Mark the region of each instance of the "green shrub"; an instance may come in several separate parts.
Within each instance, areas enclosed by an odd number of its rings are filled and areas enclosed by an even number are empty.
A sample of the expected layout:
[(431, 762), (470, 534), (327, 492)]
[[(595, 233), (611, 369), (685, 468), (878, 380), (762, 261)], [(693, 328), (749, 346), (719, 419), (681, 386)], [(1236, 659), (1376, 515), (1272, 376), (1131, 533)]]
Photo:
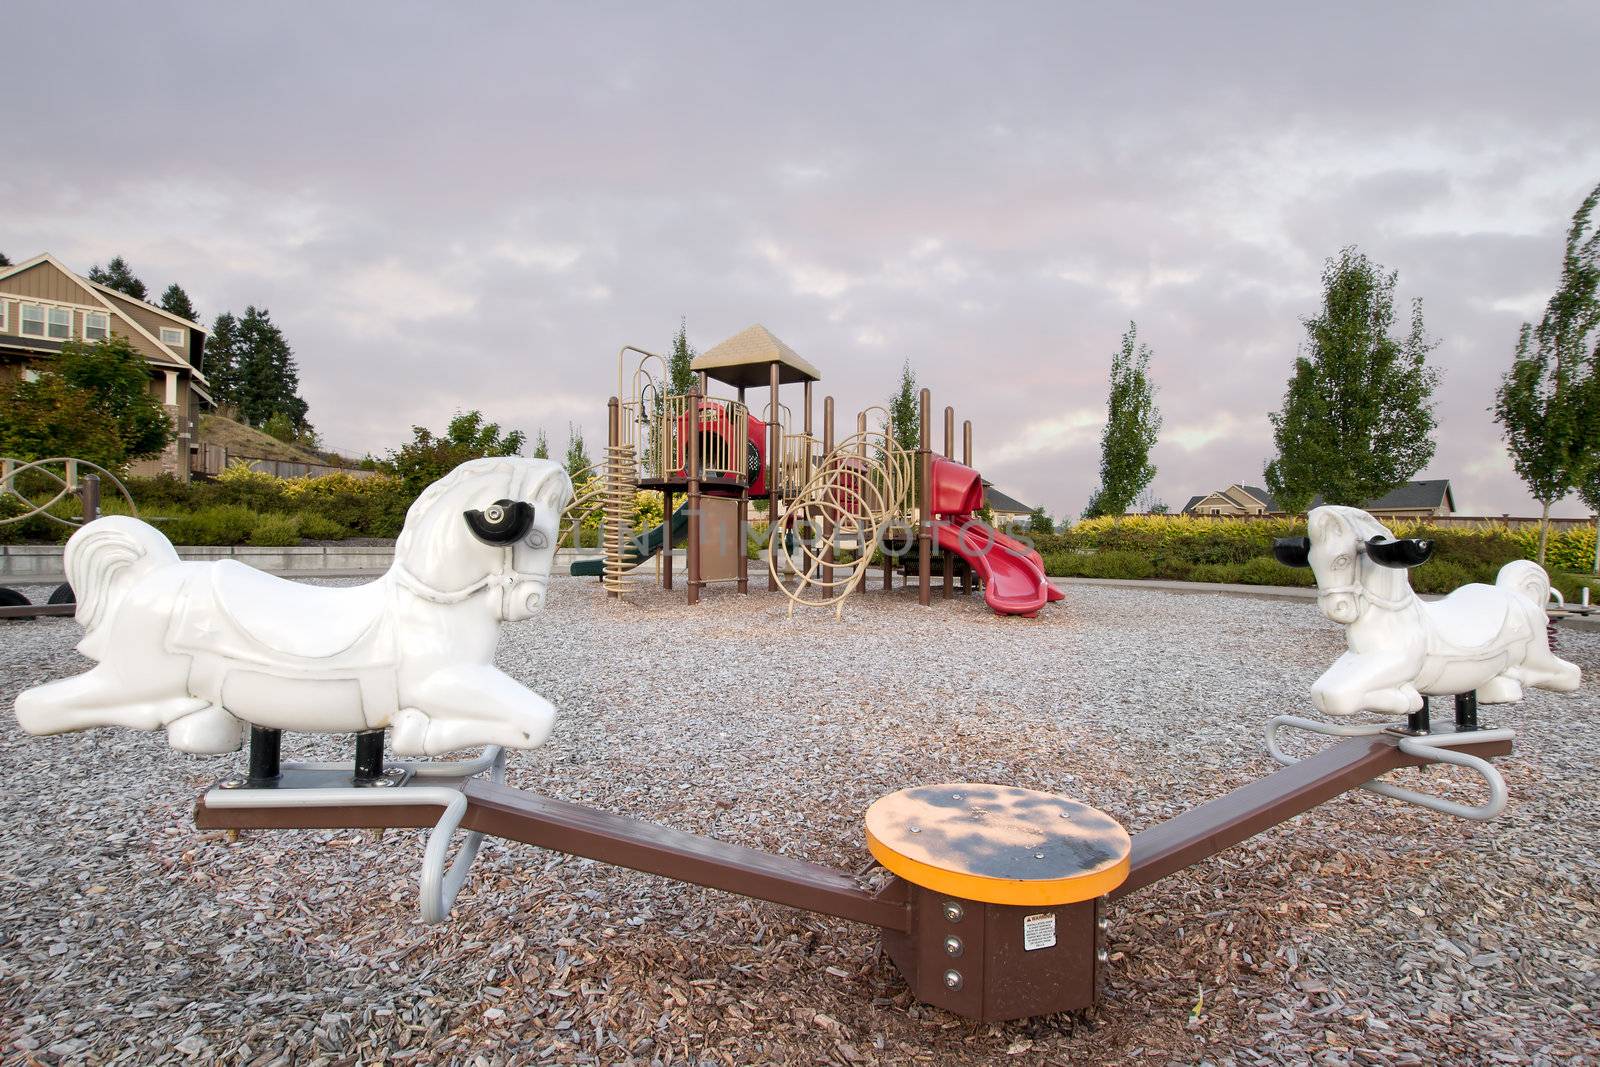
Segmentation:
[(316, 540), (340, 540), (350, 536), (350, 531), (339, 523), (316, 512), (309, 512), (299, 516), (299, 533), (301, 537)]
[(1315, 579), (1309, 568), (1295, 568), (1279, 563), (1274, 557), (1260, 556), (1247, 561), (1238, 568), (1239, 577), (1235, 580), (1243, 584), (1304, 587), (1315, 585)]
[(282, 547), (298, 545), (300, 538), (300, 520), (296, 516), (278, 513), (261, 515), (256, 524), (249, 534), (249, 543), (254, 546), (273, 547)]
[(1243, 577), (1243, 566), (1239, 564), (1206, 563), (1197, 565), (1193, 568), (1189, 580), (1197, 582), (1232, 584), (1241, 584)]
[(188, 513), (179, 513), (166, 518), (153, 520), (166, 536), (176, 545), (220, 546), (243, 544), (262, 518), (251, 509), (238, 505), (216, 505)]

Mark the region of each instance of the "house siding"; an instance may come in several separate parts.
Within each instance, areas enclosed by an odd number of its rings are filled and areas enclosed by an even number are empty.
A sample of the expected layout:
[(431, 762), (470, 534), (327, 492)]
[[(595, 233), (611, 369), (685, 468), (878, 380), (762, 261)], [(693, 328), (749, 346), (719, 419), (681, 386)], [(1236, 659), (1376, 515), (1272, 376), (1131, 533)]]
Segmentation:
[(81, 284), (61, 272), (47, 262), (43, 262), (0, 281), (0, 291), (18, 297), (72, 304), (100, 307), (99, 300)]
[[(185, 327), (181, 327), (175, 322), (140, 306), (131, 300), (124, 300), (113, 294), (103, 293), (107, 300), (111, 302), (121, 316), (135, 322), (153, 336), (159, 338), (161, 328), (185, 328), (185, 344), (181, 347), (172, 348), (172, 353), (185, 362), (191, 362), (188, 349), (194, 335)], [(165, 352), (161, 352), (161, 357), (167, 359), (172, 357)]]

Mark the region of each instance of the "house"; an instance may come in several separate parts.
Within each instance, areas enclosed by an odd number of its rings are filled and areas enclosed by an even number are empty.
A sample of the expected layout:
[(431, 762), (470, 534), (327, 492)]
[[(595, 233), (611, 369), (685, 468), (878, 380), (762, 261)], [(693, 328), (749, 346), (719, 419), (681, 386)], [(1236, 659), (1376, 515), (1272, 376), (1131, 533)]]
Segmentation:
[(992, 483), (984, 481), (984, 503), (993, 516), (993, 523), (998, 528), (1027, 524), (1035, 510), (993, 487)]
[(150, 389), (172, 419), (177, 436), (160, 457), (133, 465), (132, 474), (170, 473), (183, 482), (189, 479), (192, 452), (198, 447), (197, 423), (200, 412), (213, 406), (208, 383), (202, 371), (207, 330), (193, 322), (76, 274), (47, 252), (0, 270), (0, 378), (34, 377), (69, 340), (93, 342), (113, 336), (124, 337), (148, 362), (151, 378)]
[(1232, 484), (1225, 489), (1202, 495), (1192, 497), (1182, 510), (1182, 514), (1229, 517), (1263, 516), (1278, 513), (1276, 503), (1266, 490), (1256, 487)]
[[(1364, 504), (1363, 509), (1382, 519), (1402, 520), (1451, 515), (1456, 510), (1449, 479), (1410, 481), (1377, 499)], [(1270, 493), (1259, 487), (1231, 484), (1226, 489), (1192, 497), (1183, 509), (1182, 514), (1209, 517), (1264, 517), (1285, 515)], [(1315, 508), (1324, 501), (1318, 495), (1308, 507)]]

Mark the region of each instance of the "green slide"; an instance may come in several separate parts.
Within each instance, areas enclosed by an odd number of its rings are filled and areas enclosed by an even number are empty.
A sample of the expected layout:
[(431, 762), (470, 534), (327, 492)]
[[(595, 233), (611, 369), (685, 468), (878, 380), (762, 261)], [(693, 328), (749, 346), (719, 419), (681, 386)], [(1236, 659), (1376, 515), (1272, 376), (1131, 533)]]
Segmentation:
[[(675, 540), (685, 534), (688, 528), (688, 513), (686, 504), (676, 509), (671, 518), (670, 524), (664, 523), (645, 533), (631, 539), (625, 548), (624, 558), (627, 568), (635, 567), (651, 558), (660, 551), (669, 538)], [(601, 557), (576, 561), (571, 565), (570, 572), (573, 576), (589, 576), (598, 577), (603, 575), (604, 559)]]

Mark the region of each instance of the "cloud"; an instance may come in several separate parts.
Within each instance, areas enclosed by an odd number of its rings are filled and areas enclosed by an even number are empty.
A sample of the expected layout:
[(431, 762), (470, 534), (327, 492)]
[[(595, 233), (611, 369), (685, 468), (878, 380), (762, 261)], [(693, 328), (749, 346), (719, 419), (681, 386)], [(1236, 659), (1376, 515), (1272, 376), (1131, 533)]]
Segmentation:
[[(207, 313), (267, 305), (295, 349), (313, 420), (329, 440), (380, 451), (465, 406), (528, 431), (602, 425), (623, 343), (662, 351), (682, 318), (701, 350), (759, 320), (821, 369), (841, 422), (892, 392), (902, 363), (973, 428), (980, 466), (1009, 492), (1058, 514), (1076, 514), (1094, 486), (1107, 361), (1131, 318), (1149, 345), (1167, 428), (1157, 449), (1157, 493), (1172, 502), (1258, 473), (1273, 444), (1264, 413), (1278, 406), (1326, 258), (1352, 242), (1399, 275), (1401, 298), (1422, 297), (1440, 368), (1438, 455), (1425, 474), (1456, 479), (1463, 509), (1528, 512), (1533, 505), (1506, 463), (1487, 409), (1522, 322), (1537, 315), (1555, 284), (1567, 218), (1600, 174), (1600, 121), (1586, 77), (1600, 10), (1358, 4), (1331, 9), (1217, 5), (1161, 13), (1030, 4), (908, 21), (898, 9), (810, 4), (739, 21), (692, 7), (641, 8), (625, 21), (588, 8), (497, 7), (488, 21), (444, 20), (428, 5), (355, 3), (321, 11), (316, 35), (295, 11), (184, 8), (185, 76), (141, 58), (171, 49), (169, 27), (146, 6), (97, 9), (95, 32), (74, 37), (74, 62), (98, 77), (64, 80), (46, 49), (8, 57), (11, 83), (52, 87), (9, 118), (15, 144), (49, 145), (0, 170), (0, 248), (14, 259), (48, 249), (80, 269), (121, 253), (156, 288), (179, 280)], [(19, 41), (60, 33), (55, 6), (21, 0), (7, 7), (8, 32)], [(806, 63), (773, 62), (773, 41)]]

